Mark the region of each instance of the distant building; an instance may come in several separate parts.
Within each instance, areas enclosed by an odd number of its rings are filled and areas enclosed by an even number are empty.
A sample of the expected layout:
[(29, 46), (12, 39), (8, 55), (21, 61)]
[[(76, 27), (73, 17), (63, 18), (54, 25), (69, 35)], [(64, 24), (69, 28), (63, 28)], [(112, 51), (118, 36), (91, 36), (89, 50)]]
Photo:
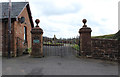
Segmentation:
[[(31, 13), (30, 7), (28, 2), (12, 2), (11, 18), (11, 55), (14, 56), (18, 56), (22, 55), (24, 50), (28, 48), (31, 48), (31, 34), (30, 32), (31, 30), (34, 26), (32, 18)], [(5, 2), (1, 3), (0, 2), (0, 6), (2, 4), (2, 16), (0, 16), (0, 37), (1, 35), (0, 42), (0, 51), (2, 51), (2, 55), (5, 56), (7, 56), (8, 52), (8, 7), (9, 3), (8, 2)]]

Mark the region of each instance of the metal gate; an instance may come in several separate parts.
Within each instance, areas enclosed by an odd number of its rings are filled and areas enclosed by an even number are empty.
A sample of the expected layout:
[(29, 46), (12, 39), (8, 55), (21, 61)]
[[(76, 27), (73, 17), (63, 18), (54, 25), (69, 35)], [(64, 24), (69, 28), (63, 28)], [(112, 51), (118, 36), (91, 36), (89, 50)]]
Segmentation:
[(72, 48), (72, 45), (66, 44), (65, 44), (61, 46), (43, 46), (43, 55), (46, 56), (61, 56), (61, 57), (73, 55), (77, 55), (77, 51), (76, 50)]

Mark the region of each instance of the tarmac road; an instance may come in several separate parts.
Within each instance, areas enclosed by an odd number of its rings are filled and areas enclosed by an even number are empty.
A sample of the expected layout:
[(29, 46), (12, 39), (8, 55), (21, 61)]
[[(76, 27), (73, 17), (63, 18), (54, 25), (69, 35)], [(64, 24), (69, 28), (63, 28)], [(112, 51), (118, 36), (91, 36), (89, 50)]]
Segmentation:
[[(48, 55), (43, 58), (33, 58), (29, 57), (29, 55), (19, 57), (15, 58), (8, 59), (4, 58), (2, 60), (2, 74), (5, 75), (118, 75), (118, 64), (114, 62), (105, 61), (96, 59), (92, 59), (78, 58), (74, 55), (70, 53), (74, 52), (76, 51), (69, 46), (64, 46), (63, 45), (62, 52), (66, 52), (61, 58), (61, 55)], [(54, 52), (59, 51), (61, 54), (61, 49), (58, 47), (50, 47), (49, 50), (50, 51)], [(47, 52), (47, 48), (45, 47), (43, 48), (44, 52)]]

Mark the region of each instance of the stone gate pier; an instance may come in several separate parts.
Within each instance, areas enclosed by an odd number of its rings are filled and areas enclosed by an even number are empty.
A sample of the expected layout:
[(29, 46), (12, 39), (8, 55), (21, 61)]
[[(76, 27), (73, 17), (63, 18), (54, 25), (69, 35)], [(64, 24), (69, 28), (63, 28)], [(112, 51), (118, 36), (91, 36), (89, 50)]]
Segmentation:
[(32, 41), (32, 47), (31, 45), (32, 49), (31, 56), (34, 57), (43, 57), (43, 38), (42, 34), (43, 36), (43, 31), (38, 25), (40, 21), (41, 20), (37, 19), (35, 21), (37, 25), (35, 26), (37, 27), (35, 27), (31, 30), (32, 38), (31, 37)]
[(82, 56), (91, 55), (91, 32), (92, 32), (91, 28), (87, 27), (86, 23), (87, 21), (88, 20), (84, 19), (81, 21), (84, 23), (83, 27), (79, 29), (80, 37), (80, 53)]

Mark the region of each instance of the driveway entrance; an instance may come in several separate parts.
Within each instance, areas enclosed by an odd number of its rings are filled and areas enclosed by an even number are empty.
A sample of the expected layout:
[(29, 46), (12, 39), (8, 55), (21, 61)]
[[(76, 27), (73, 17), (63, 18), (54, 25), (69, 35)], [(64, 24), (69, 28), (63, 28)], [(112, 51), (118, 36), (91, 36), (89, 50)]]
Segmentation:
[(62, 46), (43, 46), (43, 52), (44, 56), (62, 56), (60, 57), (70, 56), (74, 55), (74, 57), (77, 53), (78, 52), (74, 50), (70, 44), (65, 44)]

